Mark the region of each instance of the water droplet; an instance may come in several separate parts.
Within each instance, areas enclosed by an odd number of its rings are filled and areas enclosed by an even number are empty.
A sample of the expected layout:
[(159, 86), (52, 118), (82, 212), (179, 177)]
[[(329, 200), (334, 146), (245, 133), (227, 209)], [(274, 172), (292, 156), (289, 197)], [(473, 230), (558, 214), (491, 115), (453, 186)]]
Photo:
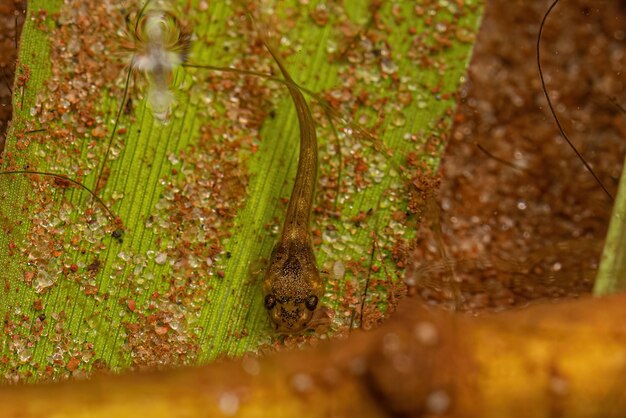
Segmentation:
[(345, 265), (340, 261), (336, 261), (333, 265), (333, 274), (336, 279), (340, 279), (344, 277), (345, 273)]
[(29, 361), (32, 357), (32, 352), (33, 351), (28, 348), (18, 348), (17, 352), (20, 362), (25, 363)]
[(123, 198), (124, 197), (124, 193), (118, 191), (114, 191), (111, 197), (114, 200), (119, 200)]
[(397, 72), (398, 68), (397, 64), (390, 59), (386, 58), (383, 58), (381, 62), (381, 69), (384, 73), (388, 74), (392, 74), (396, 72)]
[(130, 260), (130, 256), (127, 254), (123, 252), (119, 252), (117, 256), (124, 261), (128, 261)]
[(416, 324), (414, 328), (414, 333), (416, 338), (423, 344), (428, 346), (432, 346), (437, 344), (439, 339), (437, 330), (434, 324), (429, 322), (423, 321)]
[(398, 111), (393, 116), (392, 120), (392, 124), (396, 127), (400, 127), (404, 126), (406, 122), (406, 118), (402, 112)]
[(40, 269), (37, 273), (35, 280), (34, 279), (35, 290), (37, 293), (41, 293), (46, 289), (52, 286), (55, 282), (49, 273), (44, 270)]
[(260, 365), (259, 361), (255, 358), (251, 357), (247, 356), (249, 357), (244, 357), (242, 361), (242, 366), (245, 371), (249, 374), (255, 376), (259, 374), (260, 372)]
[(362, 357), (355, 357), (350, 361), (348, 366), (351, 373), (355, 375), (360, 375), (364, 374), (367, 368), (367, 364), (364, 358)]
[(232, 416), (236, 414), (240, 406), (240, 402), (238, 396), (231, 392), (225, 392), (220, 395), (218, 403), (219, 408), (222, 413), (228, 416)]
[(338, 51), (338, 46), (336, 42), (332, 40), (328, 40), (326, 46), (326, 50), (328, 54), (333, 54)]
[(167, 254), (163, 253), (164, 252), (160, 252), (156, 254), (155, 260), (156, 264), (161, 265), (165, 264), (165, 263), (167, 260)]
[(170, 153), (167, 158), (168, 158), (168, 160), (172, 165), (176, 165), (180, 163), (180, 161), (177, 155), (173, 153)]
[(297, 373), (291, 378), (291, 383), (294, 389), (298, 392), (303, 393), (311, 391), (313, 387), (314, 382), (310, 375), (303, 373)]
[(550, 391), (555, 394), (561, 396), (567, 395), (569, 391), (569, 384), (568, 380), (562, 377), (563, 376), (554, 375), (550, 377), (549, 385)]
[(429, 412), (436, 414), (442, 414), (446, 412), (450, 406), (451, 399), (446, 391), (442, 390), (435, 390), (428, 395), (426, 402), (426, 406)]
[(392, 354), (398, 351), (401, 343), (400, 338), (397, 334), (393, 333), (387, 333), (383, 338), (383, 352), (388, 355)]

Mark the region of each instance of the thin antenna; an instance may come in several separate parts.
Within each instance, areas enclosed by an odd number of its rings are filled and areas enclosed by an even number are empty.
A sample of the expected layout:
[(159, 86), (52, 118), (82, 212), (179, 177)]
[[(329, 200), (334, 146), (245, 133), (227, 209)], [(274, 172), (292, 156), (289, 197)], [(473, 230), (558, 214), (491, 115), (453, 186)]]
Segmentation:
[[(373, 243), (372, 243), (370, 259), (369, 266), (366, 279), (366, 283), (361, 302), (360, 311), (359, 328), (363, 329), (363, 321), (364, 309), (366, 300), (368, 293), (371, 276), (372, 268), (375, 259), (375, 255), (377, 250), (375, 243), (376, 237)], [(375, 234), (377, 230), (378, 218), (377, 216)]]
[(206, 64), (183, 63), (181, 66), (184, 68), (206, 69), (218, 72), (223, 72), (256, 76), (275, 82), (294, 87), (300, 90), (304, 93), (312, 98), (322, 106), (327, 116), (331, 115), (349, 126), (355, 131), (373, 142), (377, 141), (375, 136), (362, 127), (358, 126), (347, 120), (324, 98), (319, 94), (304, 86), (294, 82), (277, 77), (271, 74), (258, 71), (228, 67), (223, 67)]
[(521, 172), (525, 172), (526, 170), (519, 166), (495, 155), (486, 149), (479, 143), (475, 143), (478, 149), (490, 158), (513, 169)]
[(577, 149), (573, 144), (565, 132), (557, 116), (547, 90), (542, 69), (540, 55), (540, 47), (543, 30), (548, 17), (560, 0), (555, 0), (545, 14), (541, 22), (537, 39), (536, 48), (536, 55), (537, 65), (541, 81), (543, 91), (547, 101), (550, 111), (553, 116), (555, 121), (562, 136), (566, 141), (569, 146), (575, 153), (579, 159), (605, 193), (611, 202), (613, 204), (614, 199), (611, 193), (606, 188), (597, 176), (594, 171)]
[[(377, 244), (378, 236), (378, 229), (380, 217), (379, 214), (379, 210), (381, 205), (382, 199), (383, 194), (381, 194), (377, 201), (376, 208), (374, 214), (375, 218), (373, 232), (374, 230), (374, 235), (371, 250), (370, 261), (369, 261), (365, 287), (361, 301), (359, 324), (359, 328), (363, 329), (363, 319), (364, 309), (368, 293), (371, 277), (372, 269), (376, 256), (376, 252), (380, 250)], [(353, 321), (351, 318), (350, 331), (352, 328)], [(384, 264), (384, 261), (380, 261)]]
[(117, 113), (113, 128), (109, 136), (109, 140), (107, 145), (107, 149), (99, 169), (98, 175), (96, 179), (95, 188), (97, 190), (104, 172), (114, 137), (116, 133), (121, 115), (125, 107), (125, 102), (127, 98), (129, 88), (131, 73), (132, 75), (132, 68), (128, 69), (122, 100)]
[(617, 98), (613, 97), (609, 97), (609, 101), (615, 106), (623, 113), (626, 114), (626, 110), (617, 100)]
[(323, 97), (319, 94), (304, 86), (293, 81), (281, 79), (271, 74), (252, 70), (241, 69), (229, 67), (223, 67), (206, 64), (183, 63), (181, 66), (185, 68), (208, 69), (213, 71), (248, 75), (261, 77), (267, 80), (283, 84), (287, 86), (295, 87), (316, 101), (322, 108), (332, 130), (336, 132), (336, 127), (331, 118), (336, 118), (347, 126), (358, 135), (370, 143), (374, 150), (382, 154), (385, 158), (401, 176), (404, 172), (401, 167), (386, 154), (387, 149), (384, 143), (373, 134), (356, 123), (348, 120)]
[(104, 208), (111, 220), (113, 220), (117, 217), (114, 214), (102, 200), (101, 198), (96, 195), (93, 191), (86, 186), (80, 182), (64, 175), (38, 171), (30, 170), (15, 170), (13, 171), (6, 171), (0, 172), (0, 175), (23, 174), (29, 174), (47, 176), (55, 178), (60, 180), (67, 181), (79, 187), (88, 192), (91, 196), (95, 198), (98, 203)]

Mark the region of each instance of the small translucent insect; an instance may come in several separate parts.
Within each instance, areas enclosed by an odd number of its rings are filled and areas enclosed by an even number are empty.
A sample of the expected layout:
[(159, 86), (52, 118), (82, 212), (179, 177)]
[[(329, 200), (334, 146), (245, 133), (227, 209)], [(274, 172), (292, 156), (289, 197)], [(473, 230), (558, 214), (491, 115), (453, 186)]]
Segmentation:
[(170, 10), (153, 7), (149, 9), (140, 11), (134, 26), (130, 26), (124, 33), (125, 39), (121, 46), (130, 53), (128, 59), (131, 70), (143, 73), (149, 83), (147, 95), (148, 102), (155, 118), (162, 122), (168, 122), (175, 99), (174, 93), (171, 88), (174, 70), (187, 60), (190, 44), (190, 33), (176, 16)]

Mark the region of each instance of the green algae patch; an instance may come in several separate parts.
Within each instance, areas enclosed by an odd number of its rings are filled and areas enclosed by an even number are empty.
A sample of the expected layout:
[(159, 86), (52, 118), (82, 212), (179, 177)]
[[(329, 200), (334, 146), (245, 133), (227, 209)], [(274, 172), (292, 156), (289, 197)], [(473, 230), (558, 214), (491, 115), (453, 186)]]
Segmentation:
[(299, 144), (296, 113), (285, 85), (259, 76), (179, 67), (166, 79), (171, 95), (165, 118), (155, 117), (154, 78), (139, 70), (129, 73), (129, 63), (136, 63), (145, 46), (137, 34), (141, 6), (83, 0), (68, 5), (60, 1), (32, 1), (21, 44), (14, 104), (16, 113), (3, 158), (2, 170), (36, 170), (64, 175), (89, 186), (116, 215), (112, 218), (96, 199), (68, 182), (43, 175), (0, 175), (0, 218), (4, 232), (0, 238), (0, 259), (4, 282), (0, 306), (5, 322), (0, 364), (6, 381), (35, 381), (84, 376), (101, 369), (138, 369), (202, 363), (215, 358), (309, 344), (316, 339), (345, 334), (353, 327), (368, 329), (387, 316), (404, 292), (404, 269), (425, 204), (437, 185), (436, 172), (455, 108), (455, 95), (466, 67), (482, 11), (479, 1), (437, 1), (415, 6), (402, 1), (364, 8), (362, 2), (346, 1), (343, 5), (289, 1), (247, 8), (257, 21), (254, 28), (241, 7), (221, 2), (186, 2), (167, 8), (190, 45), (186, 63), (230, 67), (277, 75), (277, 70), (259, 37), (262, 31), (279, 48), (295, 81), (317, 94), (310, 101), (318, 127), (320, 162), (312, 229), (318, 264), (326, 285), (326, 320), (315, 332), (286, 338), (273, 333), (262, 303), (260, 277), (279, 232), (295, 176)]

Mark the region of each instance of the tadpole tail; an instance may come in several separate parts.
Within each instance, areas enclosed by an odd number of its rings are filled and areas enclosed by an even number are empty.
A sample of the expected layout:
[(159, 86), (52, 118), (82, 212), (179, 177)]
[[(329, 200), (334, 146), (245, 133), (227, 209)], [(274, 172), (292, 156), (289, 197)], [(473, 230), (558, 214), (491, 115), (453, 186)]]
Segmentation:
[(299, 88), (295, 87), (295, 83), (279, 55), (262, 34), (261, 36), (263, 43), (279, 68), (285, 80), (289, 82), (287, 86), (296, 109), (300, 133), (300, 153), (297, 171), (292, 193), (285, 217), (285, 225), (283, 229), (283, 235), (292, 229), (308, 228), (311, 212), (313, 205), (317, 175), (318, 156), (316, 128), (309, 106)]
[(542, 19), (539, 29), (536, 46), (536, 60), (543, 91), (547, 101), (549, 109), (554, 118), (561, 135), (566, 141), (570, 148), (574, 151), (578, 158), (592, 175), (596, 182), (602, 189), (613, 204), (614, 200), (612, 194), (607, 189), (591, 167), (571, 141), (563, 128), (555, 111), (547, 90), (545, 82), (541, 63), (540, 52), (540, 47), (543, 30), (548, 17), (560, 0), (555, 0), (548, 9)]

